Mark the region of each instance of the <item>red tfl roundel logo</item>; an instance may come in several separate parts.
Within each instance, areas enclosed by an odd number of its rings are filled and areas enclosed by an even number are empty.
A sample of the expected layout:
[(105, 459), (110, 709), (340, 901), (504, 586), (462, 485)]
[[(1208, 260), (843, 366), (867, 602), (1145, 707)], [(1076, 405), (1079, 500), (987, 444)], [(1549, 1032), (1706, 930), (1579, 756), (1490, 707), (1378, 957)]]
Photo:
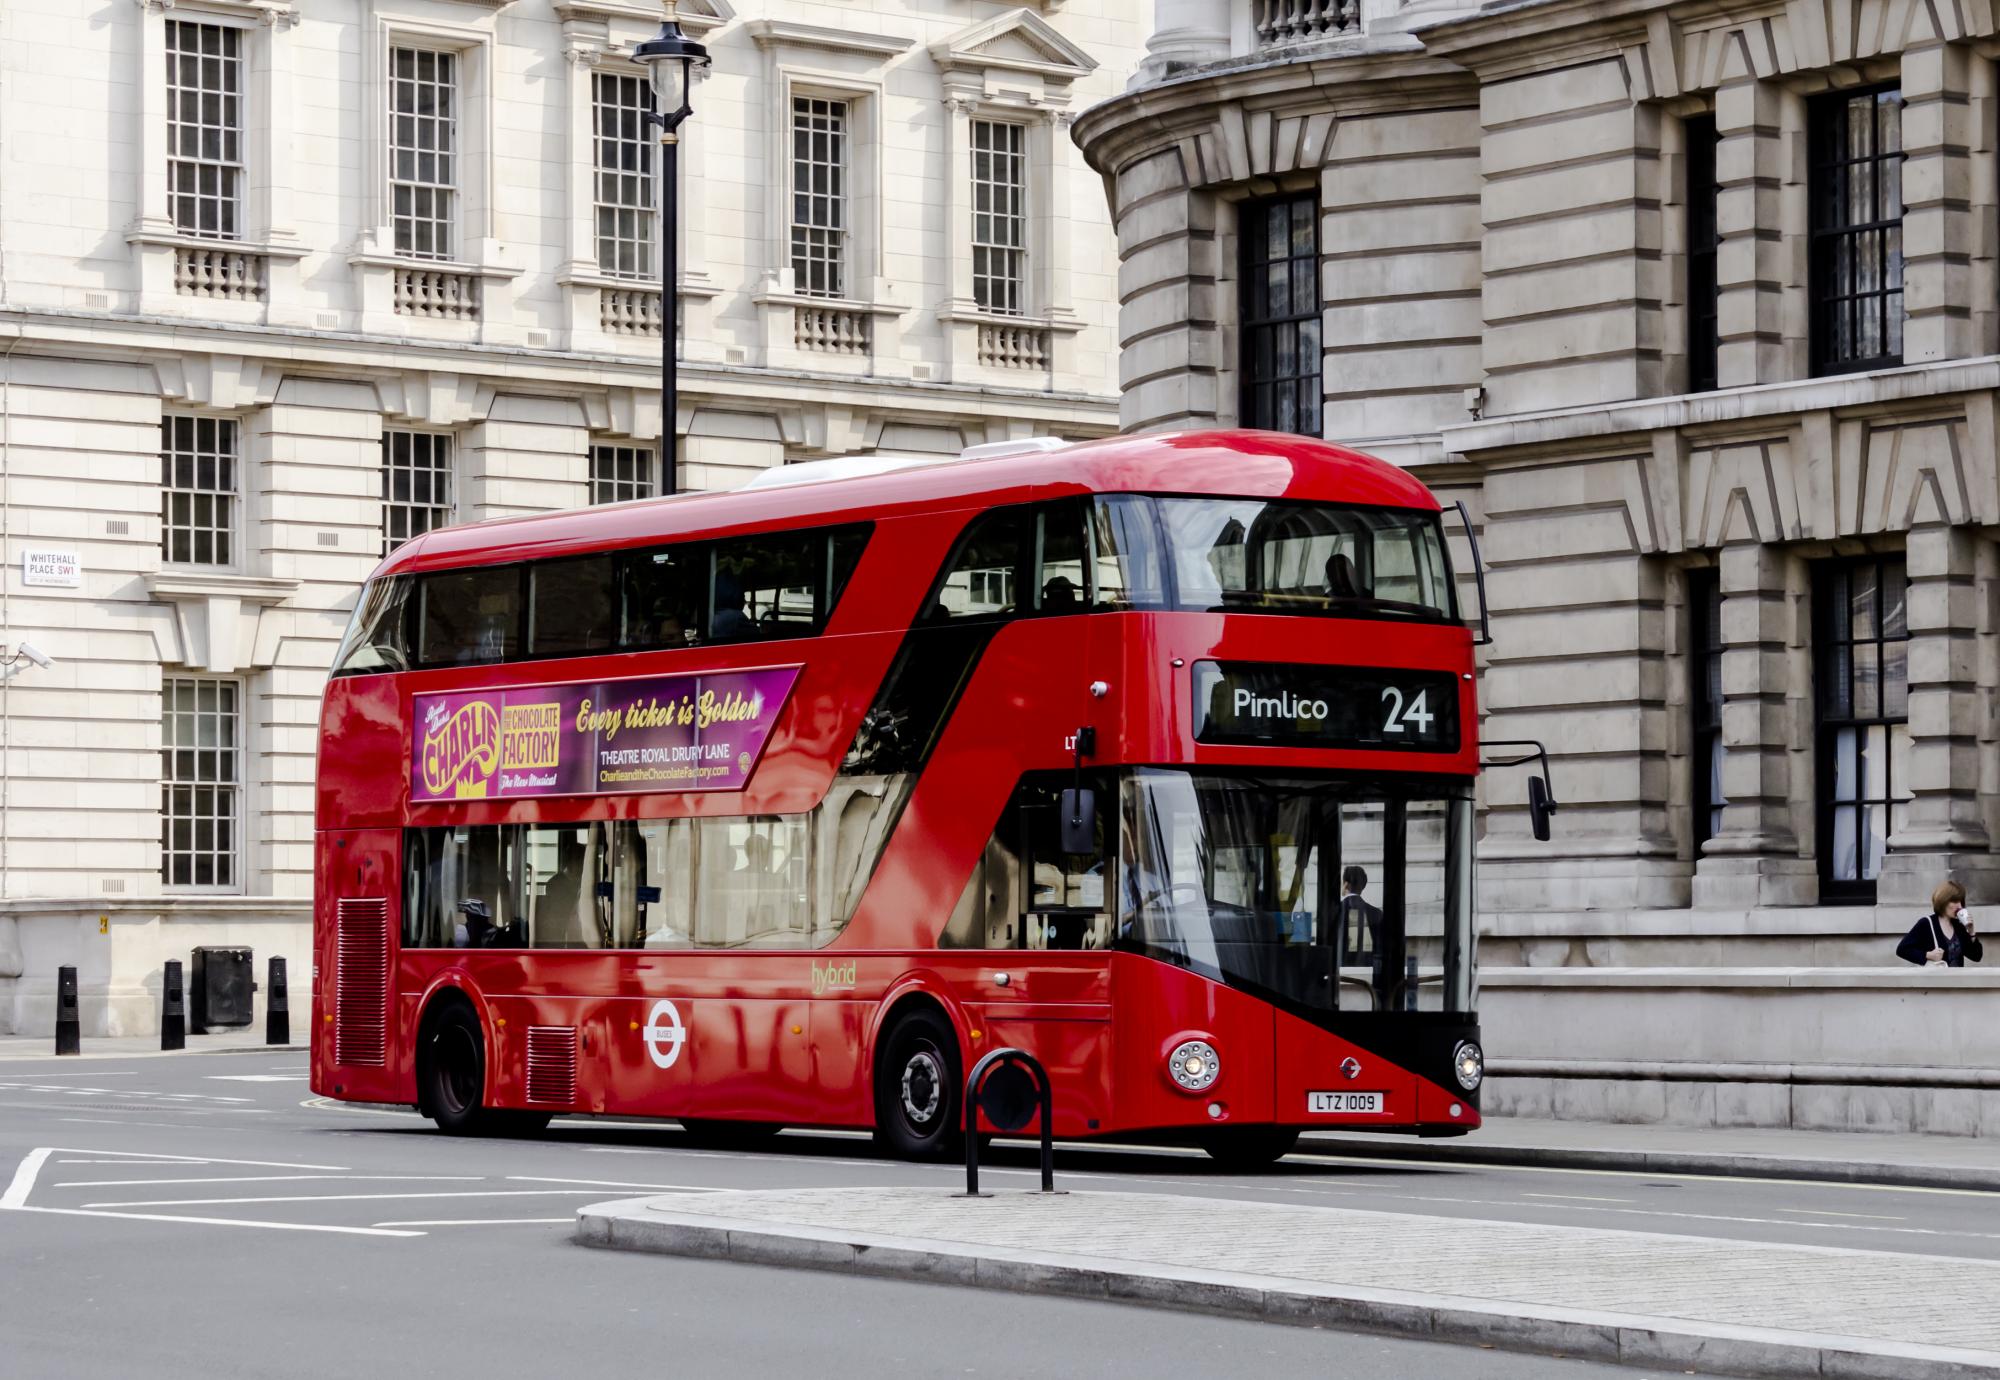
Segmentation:
[(1347, 1079), (1352, 1080), (1358, 1077), (1361, 1071), (1362, 1067), (1358, 1059), (1350, 1056), (1343, 1060), (1340, 1066), (1340, 1071)]

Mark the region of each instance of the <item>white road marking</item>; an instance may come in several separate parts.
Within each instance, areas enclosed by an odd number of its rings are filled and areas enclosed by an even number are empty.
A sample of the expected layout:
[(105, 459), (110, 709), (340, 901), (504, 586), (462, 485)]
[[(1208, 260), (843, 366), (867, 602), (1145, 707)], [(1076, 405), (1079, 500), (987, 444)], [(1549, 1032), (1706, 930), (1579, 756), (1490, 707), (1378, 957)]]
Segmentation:
[(547, 1224), (572, 1225), (577, 1220), (573, 1217), (532, 1219), (519, 1218), (509, 1219), (447, 1219), (404, 1221), (377, 1223), (376, 1227), (430, 1227), (496, 1225)]
[(423, 1182), (479, 1182), (486, 1176), (388, 1175), (356, 1174), (293, 1174), (283, 1175), (69, 1181), (51, 1185), (57, 1188), (72, 1188), (106, 1186), (154, 1186), (293, 1181), (400, 1181)]
[(23, 1205), (43, 1164), (51, 1153), (49, 1148), (38, 1148), (31, 1151), (18, 1165), (6, 1194), (0, 1196), (0, 1209), (17, 1209)]
[(677, 1184), (659, 1184), (587, 1180), (554, 1177), (507, 1175), (507, 1181), (578, 1185), (590, 1187), (648, 1189), (694, 1193), (731, 1191), (720, 1187)]
[(387, 1237), (421, 1237), (427, 1233), (419, 1231), (241, 1219), (99, 1211), (80, 1209), (33, 1206), (23, 1206), (12, 1210), (27, 1212), (100, 1218), (299, 1231), (309, 1231)]
[(1907, 1221), (1904, 1217), (1890, 1215), (1849, 1213), (1789, 1208), (1778, 1208), (1777, 1211), (1789, 1214), (1884, 1221)]
[(204, 1076), (210, 1081), (238, 1081), (250, 1083), (275, 1083), (308, 1081), (308, 1074), (256, 1074), (234, 1075), (210, 1075)]
[(229, 1198), (215, 1198), (85, 1203), (83, 1207), (93, 1209), (118, 1209), (175, 1206), (199, 1206), (418, 1199), (535, 1196), (592, 1196), (596, 1190), (583, 1188), (512, 1190), (486, 1190), (458, 1192), (314, 1195)]
[[(352, 1173), (349, 1167), (314, 1164), (252, 1160), (105, 1149), (56, 1148), (56, 1154), (115, 1155), (131, 1159), (161, 1161), (176, 1164), (200, 1165), (205, 1164), (324, 1171), (339, 1173)], [(105, 1163), (118, 1163), (123, 1161), (112, 1160)]]
[(57, 1119), (64, 1123), (117, 1126), (122, 1127), (143, 1127), (163, 1129), (186, 1130), (185, 1124), (167, 1123), (155, 1123), (125, 1119), (70, 1117)]
[(1520, 1195), (1525, 1198), (1596, 1203), (1629, 1203), (1636, 1200), (1618, 1198), (1526, 1192)]

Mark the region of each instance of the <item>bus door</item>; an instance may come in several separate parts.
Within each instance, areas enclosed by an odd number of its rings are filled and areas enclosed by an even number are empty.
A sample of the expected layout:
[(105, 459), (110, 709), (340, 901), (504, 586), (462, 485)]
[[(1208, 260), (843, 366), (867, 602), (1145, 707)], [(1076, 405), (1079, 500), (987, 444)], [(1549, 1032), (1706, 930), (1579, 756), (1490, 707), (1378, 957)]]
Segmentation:
[[(966, 993), (968, 1009), (984, 1032), (973, 1053), (1009, 1046), (1026, 1049), (1044, 1063), (1055, 1089), (1058, 1120), (1065, 1135), (1109, 1114), (1107, 1093), (1111, 1009), (1109, 954), (1112, 938), (1112, 858), (1108, 843), (1116, 818), (1099, 813), (1090, 852), (1066, 853), (1061, 840), (1061, 789), (1073, 779), (1050, 774), (1023, 781), (1005, 810), (982, 862), (984, 880), (971, 891), (979, 897), (978, 916), (956, 916), (946, 944), (987, 949), (985, 969)], [(1085, 775), (1102, 803), (1108, 781)]]

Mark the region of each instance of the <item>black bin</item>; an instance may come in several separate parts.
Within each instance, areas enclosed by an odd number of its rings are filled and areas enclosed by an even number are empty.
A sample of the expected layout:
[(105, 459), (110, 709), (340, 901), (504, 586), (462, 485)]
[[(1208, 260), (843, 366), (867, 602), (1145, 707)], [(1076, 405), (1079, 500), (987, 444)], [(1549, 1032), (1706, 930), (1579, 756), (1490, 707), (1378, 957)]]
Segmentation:
[(248, 947), (202, 946), (193, 949), (191, 977), (188, 994), (188, 1025), (191, 1033), (202, 1033), (212, 1028), (249, 1026), (253, 1020), (253, 953)]

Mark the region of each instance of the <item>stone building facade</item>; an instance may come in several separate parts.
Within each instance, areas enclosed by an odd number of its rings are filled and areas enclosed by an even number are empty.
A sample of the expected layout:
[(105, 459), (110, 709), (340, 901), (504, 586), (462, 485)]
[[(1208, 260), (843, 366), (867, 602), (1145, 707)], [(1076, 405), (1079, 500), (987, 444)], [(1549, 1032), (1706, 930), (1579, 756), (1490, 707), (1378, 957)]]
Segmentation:
[[(1483, 733), (1548, 743), (1561, 808), (1551, 843), (1530, 837), (1523, 774), (1488, 774), (1480, 856), (1486, 1008), (1495, 1023), (1502, 1106), (1592, 1115), (1888, 1126), (2000, 1134), (2000, 1108), (1970, 1024), (1994, 975), (1903, 968), (1890, 952), (1946, 875), (1966, 883), (1976, 912), (2000, 895), (2000, 567), (1996, 408), (2000, 387), (1995, 13), (1884, 1), (1541, 0), (1473, 9), (1442, 0), (1160, 0), (1146, 62), (1128, 90), (1078, 120), (1078, 144), (1106, 180), (1119, 241), (1122, 422), (1129, 428), (1251, 424), (1319, 432), (1406, 464), (1468, 515), (1483, 551), (1494, 642), (1483, 650)], [(1908, 1070), (1958, 1065), (1920, 1087)]]
[[(630, 52), (659, 29), (661, 0), (310, 0), (8, 0), (0, 19), (0, 642), (48, 653), (0, 687), (0, 1029), (47, 1029), (57, 964), (80, 965), (88, 1030), (152, 1029), (161, 961), (202, 943), (241, 942), (304, 962), (318, 691), (360, 582), (392, 541), (437, 524), (655, 493), (661, 482), (659, 223), (647, 86)], [(740, 15), (729, 0), (685, 0), (681, 22), (712, 51), (681, 140), (678, 305), (680, 486), (725, 488), (773, 464), (865, 450), (936, 454), (1027, 434), (1087, 437), (1115, 430), (1115, 254), (1099, 184), (1069, 139), (1074, 112), (1119, 90), (1141, 55), (1139, 17), (1122, 0), (1010, 5), (932, 0), (793, 0)]]

